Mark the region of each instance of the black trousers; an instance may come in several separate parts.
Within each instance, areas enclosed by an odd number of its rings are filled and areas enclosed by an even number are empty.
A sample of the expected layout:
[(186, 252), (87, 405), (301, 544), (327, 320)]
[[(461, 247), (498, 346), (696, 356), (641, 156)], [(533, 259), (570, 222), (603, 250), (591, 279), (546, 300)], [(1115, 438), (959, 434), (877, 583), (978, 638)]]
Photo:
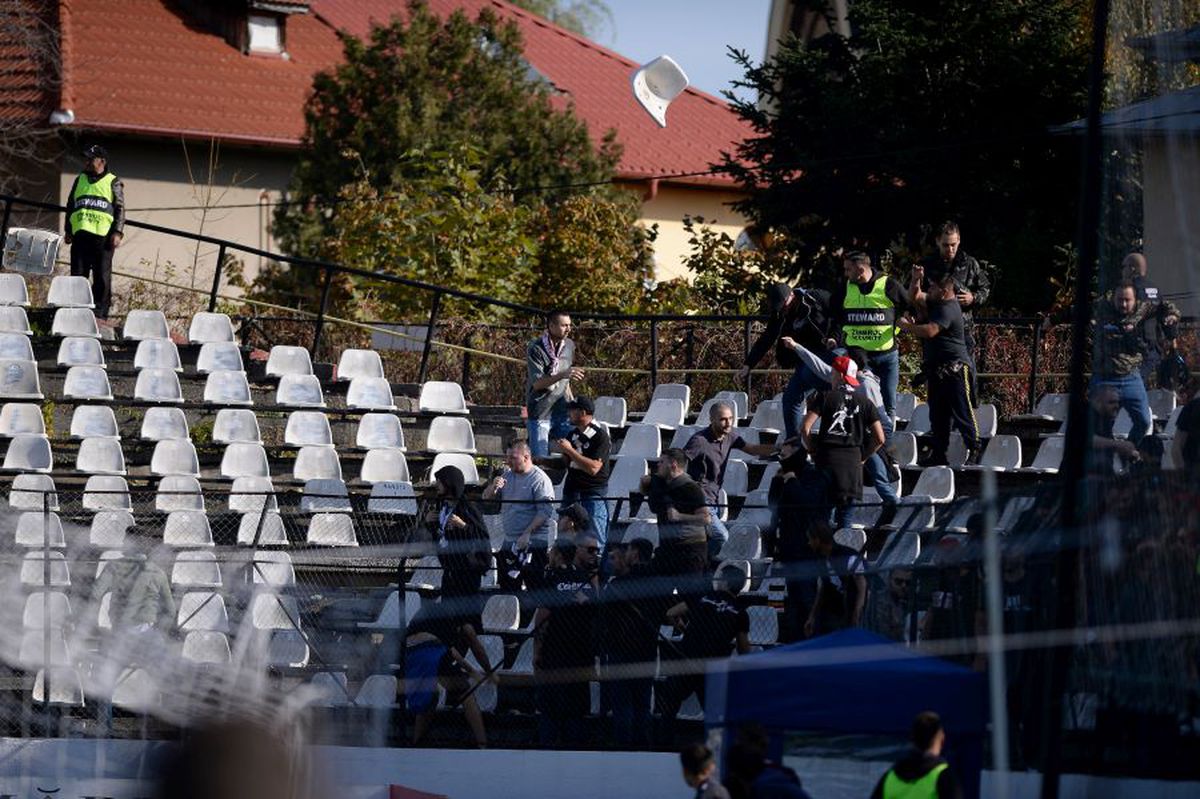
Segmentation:
[(109, 237), (103, 237), (83, 231), (73, 234), (70, 255), (71, 276), (91, 277), (95, 314), (98, 319), (107, 319), (111, 300), (111, 282), (113, 251)]
[(972, 369), (966, 363), (956, 363), (951, 365), (935, 366), (930, 369), (928, 392), (928, 401), (930, 413), (932, 446), (932, 464), (945, 464), (952, 426), (962, 434), (965, 446), (970, 451), (978, 450), (980, 446), (978, 427), (974, 411)]

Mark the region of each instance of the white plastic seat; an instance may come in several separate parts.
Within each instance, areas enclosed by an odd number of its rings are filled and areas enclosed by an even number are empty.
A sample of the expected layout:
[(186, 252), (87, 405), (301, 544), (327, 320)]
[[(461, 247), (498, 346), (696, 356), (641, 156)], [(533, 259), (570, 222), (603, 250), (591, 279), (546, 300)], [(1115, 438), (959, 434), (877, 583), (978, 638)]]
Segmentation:
[(273, 510), (278, 510), (278, 502), (274, 492), (274, 487), (269, 476), (250, 475), (237, 477), (233, 480), (228, 499), (228, 507), (231, 512), (242, 513), (259, 513), (262, 509)]
[(134, 518), (128, 510), (101, 510), (96, 512), (91, 521), (89, 533), (89, 544), (94, 547), (106, 549), (119, 549), (124, 546), (126, 534), (129, 528), (135, 524)]
[(293, 597), (263, 592), (255, 593), (252, 603), (250, 616), (255, 629), (264, 630), (295, 630), (300, 621), (299, 612), (296, 601)]
[(106, 365), (99, 339), (71, 336), (63, 339), (58, 350), (57, 359), (58, 365), (68, 367), (81, 365), (86, 366), (94, 365), (105, 369)]
[(769, 506), (769, 493), (767, 489), (756, 489), (748, 494), (736, 519), (737, 522), (756, 525), (760, 531), (770, 529), (772, 522), (772, 512)]
[(135, 352), (134, 361), (135, 369), (168, 369), (178, 372), (183, 370), (178, 349), (175, 343), (169, 339), (145, 339), (140, 341)]
[(186, 415), (182, 409), (174, 407), (151, 407), (146, 409), (140, 429), (140, 438), (147, 441), (190, 440), (190, 433)]
[(1069, 395), (1060, 393), (1047, 393), (1040, 397), (1032, 414), (1023, 414), (1015, 416), (1014, 420), (1034, 420), (1063, 422), (1067, 418), (1069, 402)]
[(980, 499), (972, 497), (955, 504), (953, 514), (943, 528), (948, 532), (955, 533), (967, 533), (970, 529), (970, 521), (973, 516), (982, 513)]
[(474, 454), (476, 450), (476, 444), (473, 430), (470, 420), (462, 417), (437, 417), (431, 420), (428, 432), (426, 449), (433, 452), (445, 452)]
[(209, 374), (219, 371), (225, 371), (244, 372), (244, 363), (241, 351), (237, 344), (233, 342), (209, 342), (202, 345), (197, 357), (196, 368), (200, 374)]
[(262, 440), (258, 420), (253, 410), (245, 409), (223, 408), (217, 412), (212, 431), (212, 438), (214, 442), (231, 444), (236, 443), (248, 443), (261, 444)]
[(114, 412), (111, 407), (100, 405), (80, 405), (75, 408), (72, 414), (70, 426), (70, 436), (77, 439), (94, 438), (105, 438), (120, 439), (120, 432)]
[(998, 409), (993, 403), (983, 403), (975, 411), (975, 418), (978, 429), (978, 434), (980, 438), (988, 439), (996, 435), (998, 431)]
[[(747, 445), (757, 445), (761, 443), (760, 430), (753, 428), (742, 428), (737, 430), (737, 435), (741, 437)], [(741, 449), (730, 450), (730, 459), (745, 461), (749, 463), (762, 463), (761, 459)]]
[(727, 463), (721, 488), (730, 496), (745, 496), (749, 490), (749, 468), (745, 461), (730, 459)]
[(76, 460), (76, 470), (88, 474), (122, 475), (126, 474), (126, 466), (120, 441), (107, 438), (85, 438), (80, 443)]
[(631, 83), (635, 99), (661, 128), (667, 127), (666, 112), (671, 102), (682, 93), (689, 85), (687, 76), (680, 66), (669, 56), (661, 55), (636, 70), (631, 78)]
[(63, 388), (64, 397), (89, 400), (112, 400), (113, 396), (107, 373), (105, 369), (95, 366), (76, 366), (70, 368), (66, 375)]
[(289, 544), (285, 525), (281, 515), (278, 510), (270, 510), (262, 512), (254, 512), (244, 513), (240, 518), (237, 539), (237, 544), (245, 546), (285, 546)]
[(53, 318), (51, 332), (53, 336), (58, 337), (78, 336), (96, 338), (100, 337), (99, 330), (94, 312), (88, 308), (59, 308)]
[(44, 632), (40, 630), (23, 630), (18, 656), (18, 665), (27, 670), (32, 670), (44, 665), (48, 654), (51, 667), (71, 664), (71, 659), (67, 642), (62, 628), (50, 629), (50, 647), (48, 653), (45, 648), (45, 641)]
[[(9, 399), (44, 399), (40, 390), (39, 377), (36, 361), (1, 360), (0, 365), (0, 398)], [(75, 396), (68, 391), (69, 384), (64, 386), (64, 395), (68, 397)], [(72, 372), (80, 367), (76, 367), (68, 371), (68, 381)], [(111, 392), (107, 395), (99, 398), (111, 399)], [(103, 383), (107, 388), (107, 375)], [(97, 369), (103, 376), (105, 371)]]
[(172, 586), (183, 588), (220, 588), (223, 584), (220, 568), (215, 554), (210, 551), (182, 551), (177, 554), (172, 569), (170, 579)]
[[(676, 428), (669, 443), (669, 448), (685, 448), (689, 440), (698, 432), (703, 429), (703, 426), (697, 425), (683, 425)], [(743, 434), (747, 430), (741, 430), (738, 434)]]
[(200, 473), (197, 452), (190, 440), (164, 440), (156, 443), (151, 459), (150, 472), (155, 475), (190, 475), (198, 478)]
[(897, 421), (901, 421), (906, 423), (911, 419), (913, 411), (918, 403), (918, 400), (915, 394), (908, 392), (899, 392), (896, 396), (894, 414)]
[(280, 380), (276, 395), (276, 401), (277, 405), (308, 407), (326, 407), (319, 379), (313, 375), (283, 375)]
[(251, 571), (253, 583), (274, 586), (286, 586), (295, 584), (295, 573), (290, 555), (283, 551), (276, 551), (262, 550), (254, 552), (251, 561)]
[(461, 387), (458, 383), (449, 381), (428, 381), (422, 385), (418, 401), (418, 408), (420, 412), (465, 414), (469, 413)]
[(28, 336), (32, 334), (26, 311), (23, 307), (6, 305), (0, 305), (0, 333), (16, 333)]
[(454, 466), (461, 472), (467, 485), (479, 485), (480, 479), (473, 455), (463, 453), (454, 453), (442, 452), (435, 455), (430, 468), (430, 480), (433, 480), (438, 470), (446, 466)]
[(416, 516), (418, 511), (415, 493), (411, 482), (403, 481), (383, 481), (373, 483), (367, 505), (367, 512), (376, 513)]
[(395, 676), (388, 674), (373, 674), (366, 677), (354, 699), (355, 707), (378, 708), (390, 708), (396, 706), (398, 686), (398, 680)]
[(520, 626), (520, 603), (517, 596), (508, 594), (494, 594), (487, 599), (483, 608), (481, 617), (483, 629), (490, 632), (510, 632), (518, 630)]
[(338, 707), (345, 706), (351, 703), (351, 696), (348, 692), (347, 677), (344, 672), (318, 672), (312, 676), (308, 683), (309, 688), (316, 693), (316, 697), (312, 700), (312, 705), (324, 707)]
[(268, 641), (266, 656), (266, 663), (268, 667), (298, 669), (308, 666), (311, 651), (303, 634), (293, 629), (278, 629), (271, 632)]
[(915, 435), (908, 431), (899, 431), (893, 434), (891, 444), (893, 457), (899, 467), (916, 467), (918, 460), (918, 445)]
[(181, 597), (177, 613), (176, 625), (181, 632), (204, 631), (229, 632), (229, 623), (225, 602), (221, 594), (210, 591), (195, 591), (186, 593)]
[(396, 449), (402, 451), (406, 450), (403, 431), (400, 419), (396, 415), (388, 413), (366, 413), (361, 417), (356, 434), (356, 447), (366, 449)]
[(761, 532), (758, 526), (750, 523), (735, 521), (729, 524), (729, 538), (722, 547), (719, 556), (719, 560), (758, 560), (762, 554), (762, 539)]
[(927, 435), (932, 431), (929, 406), (925, 403), (919, 403), (913, 410), (912, 415), (906, 427), (906, 431), (914, 435)]
[(44, 416), (42, 407), (36, 404), (11, 402), (4, 404), (0, 411), (0, 437), (13, 437), (17, 435), (37, 435), (44, 436), (46, 432)]
[(664, 429), (671, 430), (685, 422), (686, 406), (682, 400), (674, 398), (663, 398), (652, 401), (648, 409), (641, 420), (643, 424), (654, 425)]
[(418, 560), (408, 581), (405, 585), (412, 589), (434, 590), (440, 588), (442, 577), (442, 570), (437, 556), (423, 556)]
[(303, 513), (333, 512), (351, 512), (352, 508), (346, 485), (340, 478), (319, 478), (306, 481), (302, 492), (300, 508)]
[(8, 471), (33, 472), (50, 472), (53, 467), (53, 458), (49, 441), (45, 436), (29, 435), (17, 435), (12, 438), (6, 452), (2, 469)]
[(61, 552), (53, 550), (48, 552), (50, 565), (49, 584), (45, 583), (44, 566), (46, 560), (41, 551), (33, 551), (26, 554), (21, 562), (20, 580), (22, 585), (34, 587), (69, 587), (71, 583), (68, 564), (65, 555)]
[(204, 392), (204, 401), (211, 404), (222, 405), (252, 405), (253, 403), (249, 384), (245, 373), (238, 371), (216, 371), (209, 374), (206, 380)]
[(60, 275), (52, 278), (47, 296), (47, 306), (59, 308), (94, 308), (92, 289), (87, 277), (82, 276)]
[(133, 510), (128, 485), (124, 477), (112, 475), (93, 475), (86, 480), (82, 503), (84, 510)]
[(396, 406), (390, 383), (385, 378), (363, 377), (358, 377), (351, 381), (347, 391), (346, 404), (348, 408), (378, 410), (394, 410)]
[(213, 631), (195, 630), (187, 633), (182, 646), (181, 655), (184, 660), (195, 663), (220, 665), (227, 664), (231, 661), (231, 651), (228, 638), (224, 633)]
[(221, 476), (228, 478), (253, 477), (270, 477), (270, 470), (266, 451), (262, 445), (242, 442), (236, 442), (227, 445), (223, 454), (220, 469)]
[(0, 360), (36, 361), (30, 337), (19, 333), (0, 333)]
[(23, 621), (22, 626), (27, 630), (40, 630), (45, 626), (49, 626), (53, 629), (61, 629), (71, 621), (72, 614), (69, 597), (64, 593), (59, 591), (34, 592), (26, 597), (22, 617)]
[(322, 447), (306, 446), (299, 449), (293, 465), (293, 479), (300, 481), (325, 478), (342, 480), (341, 464), (337, 450), (331, 447)]
[(954, 471), (949, 466), (931, 466), (923, 469), (910, 495), (900, 498), (900, 504), (940, 504), (952, 501), (955, 495)]
[(55, 512), (45, 513), (38, 511), (24, 511), (18, 517), (15, 532), (15, 544), (19, 547), (35, 548), (44, 546), (48, 537), (48, 546), (56, 548), (62, 548), (66, 547), (65, 535), (60, 517)]
[(781, 470), (781, 464), (777, 461), (771, 461), (767, 463), (756, 487), (758, 489), (766, 490), (770, 488), (771, 483), (775, 476), (777, 476)]
[(122, 330), (122, 339), (141, 341), (157, 339), (169, 341), (170, 333), (165, 315), (161, 310), (133, 309), (127, 313)]
[(199, 312), (192, 317), (189, 327), (188, 338), (189, 342), (196, 344), (201, 344), (213, 342), (231, 342), (235, 341), (232, 323), (229, 316), (223, 313)]
[(31, 694), (32, 702), (54, 706), (80, 708), (86, 706), (82, 683), (79, 673), (72, 667), (51, 667), (49, 698), (45, 694), (45, 669), (38, 669)]
[(337, 380), (342, 382), (354, 380), (361, 377), (374, 378), (384, 378), (385, 374), (379, 353), (374, 350), (364, 349), (346, 349), (341, 353), (336, 370)]
[(9, 508), (15, 510), (30, 510), (41, 511), (46, 509), (54, 511), (59, 510), (59, 505), (57, 491), (53, 478), (45, 474), (22, 473), (14, 476), (8, 498)]
[(665, 399), (678, 399), (684, 404), (685, 414), (690, 407), (691, 389), (689, 385), (678, 383), (664, 383), (656, 386), (653, 391), (650, 404), (652, 405), (656, 400)]
[(308, 350), (300, 346), (284, 345), (271, 346), (265, 368), (265, 374), (270, 377), (281, 377), (285, 375), (313, 375), (312, 363)]
[(878, 563), (878, 570), (892, 569), (912, 566), (919, 556), (921, 549), (919, 532), (912, 530), (894, 533), (885, 544)]
[(307, 532), (306, 541), (309, 545), (320, 546), (347, 547), (355, 547), (359, 545), (355, 532), (353, 521), (351, 515), (342, 513), (316, 513), (310, 520)]
[(327, 416), (321, 411), (293, 411), (288, 416), (285, 431), (285, 444), (296, 447), (313, 446), (333, 446), (333, 438), (331, 428)]
[(621, 429), (627, 425), (627, 402), (623, 397), (607, 396), (602, 396), (595, 399), (595, 411), (594, 420), (606, 424), (611, 428)]
[(146, 368), (138, 372), (134, 393), (134, 399), (157, 403), (180, 403), (184, 401), (181, 385), (176, 371), (172, 369)]
[(1014, 471), (1020, 468), (1022, 461), (1022, 453), (1020, 437), (1010, 435), (998, 435), (992, 437), (988, 443), (977, 466), (968, 465), (964, 468), (994, 471)]
[(1154, 388), (1147, 392), (1152, 417), (1157, 420), (1164, 420), (1169, 418), (1177, 406), (1177, 395), (1172, 389)]
[(168, 514), (163, 531), (163, 545), (179, 548), (196, 547), (208, 547), (214, 545), (210, 526), (207, 514), (196, 511), (175, 511)]
[(627, 427), (620, 449), (614, 457), (618, 459), (623, 458), (636, 457), (646, 459), (658, 459), (661, 454), (661, 433), (657, 426), (646, 424), (632, 424)]
[(1061, 436), (1051, 436), (1044, 439), (1040, 445), (1032, 463), (1029, 467), (1024, 467), (1018, 471), (1041, 474), (1056, 474), (1061, 466), (1065, 449), (1065, 438)]
[(995, 524), (996, 532), (1008, 532), (1016, 526), (1022, 515), (1036, 504), (1038, 498), (1031, 496), (1019, 495), (1011, 498), (1006, 502)]
[(405, 593), (404, 619), (401, 618), (400, 593), (397, 589), (388, 594), (380, 611), (374, 620), (367, 622), (358, 621), (357, 626), (361, 629), (388, 630), (396, 630), (400, 628), (402, 621), (411, 621), (420, 607), (421, 601), (419, 593), (409, 591)]
[(411, 478), (404, 452), (397, 449), (374, 449), (368, 451), (363, 459), (360, 472), (360, 479), (367, 483), (388, 482), (409, 482)]
[(860, 553), (865, 549), (867, 542), (866, 531), (863, 529), (852, 527), (838, 529), (834, 536), (835, 543), (849, 548)]
[(630, 457), (616, 461), (610, 473), (608, 495), (625, 501), (631, 492), (639, 491), (641, 477), (649, 473), (647, 461), (642, 458)]
[(161, 479), (157, 487), (155, 502), (155, 509), (160, 512), (169, 512), (178, 510), (205, 511), (205, 499), (198, 479), (194, 476), (186, 474), (169, 474)]
[(0, 305), (7, 306), (28, 306), (30, 302), (27, 286), (24, 278), (21, 274), (3, 273), (0, 277)]
[(962, 434), (958, 430), (953, 430), (949, 437), (946, 457), (948, 465), (952, 468), (962, 468), (966, 462), (968, 454)]
[(748, 606), (747, 610), (750, 624), (749, 641), (752, 646), (772, 646), (778, 643), (779, 627), (778, 613), (775, 609), (767, 605)]

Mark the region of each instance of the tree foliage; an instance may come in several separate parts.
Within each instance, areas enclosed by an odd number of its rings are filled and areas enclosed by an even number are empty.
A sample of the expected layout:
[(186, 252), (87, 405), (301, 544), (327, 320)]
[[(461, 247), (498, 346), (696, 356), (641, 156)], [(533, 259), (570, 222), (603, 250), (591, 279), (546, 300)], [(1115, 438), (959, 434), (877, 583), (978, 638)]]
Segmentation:
[(747, 74), (742, 84), (758, 93), (761, 102), (734, 102), (738, 111), (756, 131), (722, 167), (741, 182), (750, 197), (736, 206), (760, 227), (784, 234), (794, 255), (790, 276), (807, 278), (841, 248), (852, 247), (911, 256), (927, 241), (932, 226), (949, 217), (962, 224), (965, 249), (1001, 267), (997, 304), (1036, 305), (1057, 244), (1073, 239), (1079, 162), (1074, 139), (1050, 134), (1049, 128), (1082, 116), (1085, 106), (1085, 74), (1088, 57), (1085, 3), (1080, 0), (987, 0), (858, 0), (850, 6), (851, 37), (831, 33), (806, 43), (789, 38), (771, 61), (757, 67), (739, 53)]

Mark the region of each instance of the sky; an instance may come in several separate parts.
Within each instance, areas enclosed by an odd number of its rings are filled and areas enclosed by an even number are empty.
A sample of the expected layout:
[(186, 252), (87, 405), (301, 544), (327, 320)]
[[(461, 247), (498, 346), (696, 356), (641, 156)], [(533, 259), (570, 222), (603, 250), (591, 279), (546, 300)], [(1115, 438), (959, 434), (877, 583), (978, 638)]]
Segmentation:
[(722, 89), (732, 89), (731, 82), (742, 75), (737, 66), (727, 55), (726, 45), (746, 51), (756, 63), (764, 56), (770, 0), (605, 0), (615, 19), (615, 37), (612, 30), (597, 31), (594, 39), (640, 64), (664, 54), (669, 55), (684, 69), (691, 85), (718, 96)]

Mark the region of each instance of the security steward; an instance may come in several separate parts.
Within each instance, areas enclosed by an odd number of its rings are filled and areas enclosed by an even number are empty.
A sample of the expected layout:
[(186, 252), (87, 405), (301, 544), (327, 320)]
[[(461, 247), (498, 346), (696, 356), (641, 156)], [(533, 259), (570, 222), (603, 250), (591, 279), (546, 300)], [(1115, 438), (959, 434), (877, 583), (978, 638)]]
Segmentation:
[(962, 799), (962, 787), (947, 762), (941, 755), (945, 741), (945, 732), (939, 716), (935, 713), (927, 711), (917, 715), (912, 727), (911, 740), (914, 748), (912, 752), (900, 760), (880, 779), (871, 795), (871, 799)]
[(67, 223), (63, 241), (71, 245), (70, 266), (72, 276), (91, 277), (95, 314), (98, 319), (107, 320), (111, 298), (111, 277), (113, 253), (122, 241), (125, 218), (125, 202), (122, 182), (113, 174), (107, 171), (107, 151), (102, 147), (93, 143), (82, 152), (85, 160), (84, 170), (76, 179), (68, 195), (66, 215)]

